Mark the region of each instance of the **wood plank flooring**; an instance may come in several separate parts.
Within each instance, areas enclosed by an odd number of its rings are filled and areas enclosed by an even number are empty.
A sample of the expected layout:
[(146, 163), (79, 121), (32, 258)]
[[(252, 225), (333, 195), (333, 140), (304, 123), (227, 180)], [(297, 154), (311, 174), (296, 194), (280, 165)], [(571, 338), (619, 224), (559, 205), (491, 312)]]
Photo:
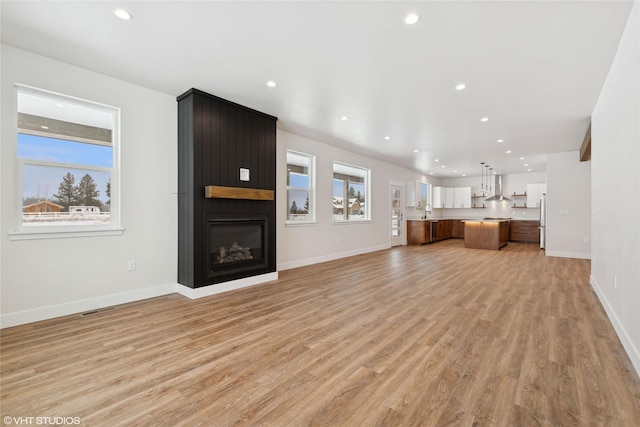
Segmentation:
[(499, 251), (465, 249), (463, 240), (448, 240), (433, 245), (402, 247), (281, 272), (279, 281), (192, 301), (176, 294), (119, 306), (90, 315), (76, 315), (5, 329), (1, 338), (1, 415), (14, 417), (45, 416), (78, 417), (83, 426), (603, 426), (640, 426), (640, 381), (589, 284), (590, 261), (547, 257), (536, 245), (512, 243)]

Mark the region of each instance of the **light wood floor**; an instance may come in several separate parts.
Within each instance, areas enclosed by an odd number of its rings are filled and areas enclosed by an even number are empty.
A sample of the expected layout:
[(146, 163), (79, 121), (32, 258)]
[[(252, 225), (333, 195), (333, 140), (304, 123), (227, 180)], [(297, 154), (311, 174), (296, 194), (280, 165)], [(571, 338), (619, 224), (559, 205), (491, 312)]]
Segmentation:
[(588, 283), (589, 261), (547, 257), (534, 245), (511, 243), (499, 252), (464, 248), (462, 240), (450, 240), (425, 247), (402, 247), (287, 271), (275, 282), (192, 301), (177, 294), (124, 305), (90, 315), (76, 315), (2, 330), (1, 349), (1, 416), (53, 416), (80, 417), (81, 425), (110, 426), (217, 426), (240, 425), (283, 426), (530, 426), (640, 426), (640, 381)]

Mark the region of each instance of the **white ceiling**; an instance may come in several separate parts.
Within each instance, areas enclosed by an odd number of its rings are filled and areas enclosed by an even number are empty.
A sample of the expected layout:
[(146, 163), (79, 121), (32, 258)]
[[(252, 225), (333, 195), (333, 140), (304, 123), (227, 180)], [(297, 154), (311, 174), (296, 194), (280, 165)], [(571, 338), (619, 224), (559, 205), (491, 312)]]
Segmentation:
[[(280, 128), (436, 176), (480, 175), (482, 160), (501, 173), (539, 172), (546, 170), (546, 154), (580, 149), (591, 115), (631, 9), (632, 1), (316, 1), (312, 2), (132, 1), (105, 2), (93, 1), (3, 1), (1, 5), (2, 42), (176, 96), (193, 87), (278, 117)], [(134, 16), (132, 21), (121, 21), (111, 13), (115, 7), (125, 8)], [(412, 27), (403, 23), (405, 14), (416, 11), (422, 18)], [(468, 85), (464, 91), (454, 89), (459, 82)], [(267, 80), (278, 82), (275, 88), (266, 87)]]

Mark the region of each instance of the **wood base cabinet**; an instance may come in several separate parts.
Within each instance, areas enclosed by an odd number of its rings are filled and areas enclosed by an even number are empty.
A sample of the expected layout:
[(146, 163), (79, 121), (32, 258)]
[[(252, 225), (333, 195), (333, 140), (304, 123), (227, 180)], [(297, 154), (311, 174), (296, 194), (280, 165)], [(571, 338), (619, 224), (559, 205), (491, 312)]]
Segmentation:
[(464, 237), (464, 224), (459, 220), (441, 219), (433, 220), (408, 220), (407, 225), (408, 245), (422, 245), (448, 239), (454, 237)]
[(426, 244), (430, 242), (431, 230), (431, 222), (423, 220), (407, 220), (407, 241), (409, 245), (421, 245)]
[(509, 240), (514, 242), (529, 243), (540, 243), (540, 222), (536, 220), (519, 220), (510, 222), (510, 235)]
[(455, 238), (464, 238), (464, 222), (461, 220), (452, 220), (452, 237)]

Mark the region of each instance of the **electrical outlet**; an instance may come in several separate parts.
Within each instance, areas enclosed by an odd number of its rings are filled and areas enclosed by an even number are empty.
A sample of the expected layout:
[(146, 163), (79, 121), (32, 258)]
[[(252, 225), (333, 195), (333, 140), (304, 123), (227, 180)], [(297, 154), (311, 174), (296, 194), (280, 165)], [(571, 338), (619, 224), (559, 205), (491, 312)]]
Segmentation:
[(135, 271), (136, 269), (136, 261), (134, 260), (130, 260), (129, 262), (128, 260), (127, 267), (128, 271)]

